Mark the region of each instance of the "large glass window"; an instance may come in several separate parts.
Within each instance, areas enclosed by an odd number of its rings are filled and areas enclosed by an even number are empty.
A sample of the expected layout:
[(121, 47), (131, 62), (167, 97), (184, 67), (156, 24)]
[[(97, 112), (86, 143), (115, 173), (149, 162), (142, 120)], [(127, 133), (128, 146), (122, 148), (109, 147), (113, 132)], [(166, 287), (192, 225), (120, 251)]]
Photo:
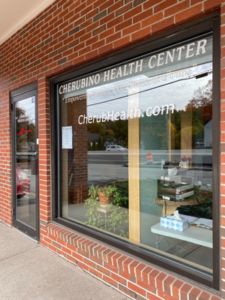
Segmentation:
[(213, 147), (212, 122), (212, 36), (208, 34), (186, 41), (119, 65), (63, 83), (58, 85), (60, 140), (60, 217), (71, 220), (155, 251), (197, 267), (212, 273), (213, 226), (212, 213), (212, 177), (213, 167), (212, 163)]

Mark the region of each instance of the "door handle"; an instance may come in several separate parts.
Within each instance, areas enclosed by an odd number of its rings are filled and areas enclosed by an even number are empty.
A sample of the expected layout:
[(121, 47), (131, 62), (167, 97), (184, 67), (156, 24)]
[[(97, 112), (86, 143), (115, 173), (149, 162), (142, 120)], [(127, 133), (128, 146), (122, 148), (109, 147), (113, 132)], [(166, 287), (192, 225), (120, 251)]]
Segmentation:
[(31, 175), (39, 175), (38, 160), (37, 158), (33, 159), (31, 161)]

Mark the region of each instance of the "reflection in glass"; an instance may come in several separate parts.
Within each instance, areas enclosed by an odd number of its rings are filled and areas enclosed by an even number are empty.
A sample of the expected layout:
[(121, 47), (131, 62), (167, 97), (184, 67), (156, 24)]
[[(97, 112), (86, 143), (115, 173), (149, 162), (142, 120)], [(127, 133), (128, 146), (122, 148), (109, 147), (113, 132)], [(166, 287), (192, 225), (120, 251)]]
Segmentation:
[[(130, 241), (204, 269), (212, 271), (212, 110), (212, 38), (208, 35), (206, 44), (205, 39), (195, 43), (196, 56), (168, 50), (176, 56), (168, 62), (166, 57), (162, 67), (151, 69), (158, 54), (143, 58), (142, 72), (136, 74), (131, 72), (132, 62), (130, 66), (130, 72), (125, 79), (120, 74), (126, 69), (124, 65), (101, 73), (101, 81), (95, 86), (81, 89), (82, 81), (74, 81), (77, 87), (73, 92), (61, 93), (60, 100), (61, 127), (72, 126), (73, 149), (61, 149), (61, 216)], [(105, 82), (112, 70), (116, 74), (111, 81)], [(158, 65), (162, 66), (162, 61), (158, 59)], [(166, 225), (173, 222), (172, 228)], [(85, 82), (93, 80), (87, 77)], [(176, 210), (177, 220), (173, 215)]]
[(21, 222), (35, 229), (36, 227), (36, 176), (32, 174), (32, 168), (36, 162), (36, 156), (35, 119), (35, 96), (27, 99), (16, 102), (16, 120), (15, 124), (16, 128), (16, 183), (16, 218)]

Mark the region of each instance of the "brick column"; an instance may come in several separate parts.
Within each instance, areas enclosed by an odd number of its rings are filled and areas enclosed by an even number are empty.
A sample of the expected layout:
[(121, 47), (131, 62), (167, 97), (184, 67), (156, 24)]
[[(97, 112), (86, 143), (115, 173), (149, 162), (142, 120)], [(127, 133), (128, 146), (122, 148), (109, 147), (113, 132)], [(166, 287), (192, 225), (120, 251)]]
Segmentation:
[[(12, 224), (12, 193), (11, 178), (12, 174), (11, 163), (11, 129), (10, 114), (11, 114), (9, 102), (9, 95), (7, 92), (6, 86), (0, 84), (0, 121), (1, 119), (0, 126), (0, 220), (11, 226)], [(1, 78), (1, 73), (2, 69), (0, 64), (0, 80)]]
[(38, 119), (39, 141), (39, 189), (40, 211), (40, 223), (45, 225), (46, 223), (51, 221), (51, 184), (50, 171), (51, 167), (50, 150), (50, 115), (49, 92), (49, 85), (48, 80), (44, 78), (40, 78), (38, 81)]

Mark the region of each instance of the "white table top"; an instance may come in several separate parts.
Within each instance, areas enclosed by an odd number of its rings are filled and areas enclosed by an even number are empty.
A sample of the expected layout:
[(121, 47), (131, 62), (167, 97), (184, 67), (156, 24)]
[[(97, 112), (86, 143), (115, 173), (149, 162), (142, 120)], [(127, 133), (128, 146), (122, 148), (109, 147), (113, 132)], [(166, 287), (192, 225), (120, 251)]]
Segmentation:
[(212, 232), (213, 231), (202, 228), (190, 226), (188, 229), (183, 232), (181, 232), (166, 228), (162, 227), (159, 223), (151, 227), (151, 232), (161, 235), (177, 239), (182, 240), (210, 248), (213, 248), (212, 238)]

